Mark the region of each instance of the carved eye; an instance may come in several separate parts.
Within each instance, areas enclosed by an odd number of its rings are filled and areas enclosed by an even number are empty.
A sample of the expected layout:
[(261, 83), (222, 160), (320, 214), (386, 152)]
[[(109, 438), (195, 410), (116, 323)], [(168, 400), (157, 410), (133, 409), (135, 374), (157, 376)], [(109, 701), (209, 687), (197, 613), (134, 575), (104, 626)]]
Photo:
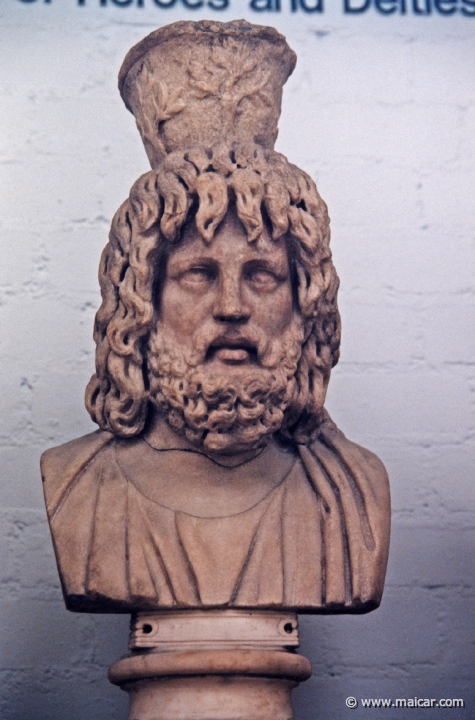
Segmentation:
[(278, 278), (269, 270), (262, 268), (249, 268), (245, 274), (245, 279), (253, 285), (257, 290), (272, 290), (276, 288), (279, 283)]
[(216, 272), (213, 268), (207, 267), (201, 267), (192, 267), (185, 271), (181, 277), (181, 280), (188, 284), (193, 285), (199, 285), (206, 284), (212, 282), (216, 279)]

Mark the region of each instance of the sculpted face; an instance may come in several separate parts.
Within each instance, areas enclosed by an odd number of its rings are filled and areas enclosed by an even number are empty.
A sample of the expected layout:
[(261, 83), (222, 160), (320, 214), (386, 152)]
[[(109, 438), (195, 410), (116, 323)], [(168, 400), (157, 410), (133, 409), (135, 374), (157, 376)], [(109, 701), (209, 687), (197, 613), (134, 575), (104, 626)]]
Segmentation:
[(258, 239), (251, 243), (234, 209), (230, 209), (208, 245), (203, 241), (193, 222), (188, 223), (179, 244), (171, 250), (161, 288), (157, 327), (151, 335), (148, 361), (151, 378), (151, 395), (173, 429), (210, 452), (234, 453), (262, 446), (281, 425), (296, 386), (295, 375), (303, 338), (301, 317), (294, 307), (289, 259), (285, 240), (273, 241), (266, 227)]
[(249, 365), (256, 365), (275, 340), (286, 333), (293, 319), (292, 289), (287, 251), (284, 241), (273, 242), (266, 227), (257, 242), (249, 243), (243, 226), (233, 209), (226, 216), (209, 245), (204, 243), (194, 224), (189, 224), (185, 230), (182, 242), (170, 253), (161, 298), (159, 320), (159, 328), (173, 339), (175, 346), (191, 356), (198, 349), (202, 357), (198, 359), (217, 372), (235, 373), (238, 369), (245, 372)]

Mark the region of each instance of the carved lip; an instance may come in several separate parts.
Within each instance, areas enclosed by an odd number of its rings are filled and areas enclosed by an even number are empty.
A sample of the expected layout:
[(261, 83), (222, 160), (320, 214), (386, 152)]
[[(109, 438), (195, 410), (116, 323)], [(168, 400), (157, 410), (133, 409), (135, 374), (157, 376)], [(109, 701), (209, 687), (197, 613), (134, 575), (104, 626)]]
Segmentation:
[(235, 364), (239, 364), (247, 362), (257, 362), (257, 348), (253, 343), (245, 338), (238, 336), (231, 337), (229, 336), (224, 336), (215, 340), (209, 347), (206, 356), (206, 360), (218, 359), (224, 362)]

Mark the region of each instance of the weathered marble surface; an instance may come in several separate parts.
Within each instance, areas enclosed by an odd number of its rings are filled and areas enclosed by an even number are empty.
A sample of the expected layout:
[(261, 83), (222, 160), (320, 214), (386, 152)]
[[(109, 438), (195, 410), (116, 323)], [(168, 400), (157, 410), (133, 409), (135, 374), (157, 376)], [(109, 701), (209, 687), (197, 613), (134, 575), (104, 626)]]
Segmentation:
[(153, 169), (137, 181), (115, 217), (99, 270), (103, 303), (95, 319), (96, 371), (87, 388), (86, 405), (101, 431), (44, 453), (42, 466), (50, 526), (68, 608), (99, 612), (206, 607), (286, 608), (310, 612), (365, 612), (380, 604), (389, 542), (389, 492), (385, 469), (372, 454), (345, 439), (322, 409), (331, 369), (339, 358), (340, 324), (336, 300), (338, 280), (331, 258), (328, 211), (311, 179), (274, 150), (283, 84), (296, 63), (294, 55), (278, 32), (239, 21), (227, 24), (205, 22), (174, 24), (153, 33), (129, 52), (120, 75), (121, 93), (136, 118)]

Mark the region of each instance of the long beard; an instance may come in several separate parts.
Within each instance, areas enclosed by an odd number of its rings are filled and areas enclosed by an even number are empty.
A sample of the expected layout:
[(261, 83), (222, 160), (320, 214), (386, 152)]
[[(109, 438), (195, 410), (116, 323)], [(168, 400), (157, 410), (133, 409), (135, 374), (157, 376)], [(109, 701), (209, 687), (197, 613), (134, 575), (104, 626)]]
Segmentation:
[(298, 392), (296, 372), (301, 353), (303, 335), (302, 324), (296, 316), (285, 333), (264, 344), (258, 334), (249, 328), (240, 332), (240, 337), (244, 337), (257, 348), (257, 364), (246, 364), (245, 368), (232, 366), (217, 374), (215, 364), (211, 367), (205, 360), (207, 350), (218, 335), (215, 330), (202, 330), (193, 337), (192, 348), (188, 353), (177, 350), (171, 337), (161, 327), (151, 334), (148, 357), (151, 397), (174, 431), (187, 438), (190, 443), (211, 453), (230, 454), (263, 447), (273, 434), (282, 427), (285, 412)]

